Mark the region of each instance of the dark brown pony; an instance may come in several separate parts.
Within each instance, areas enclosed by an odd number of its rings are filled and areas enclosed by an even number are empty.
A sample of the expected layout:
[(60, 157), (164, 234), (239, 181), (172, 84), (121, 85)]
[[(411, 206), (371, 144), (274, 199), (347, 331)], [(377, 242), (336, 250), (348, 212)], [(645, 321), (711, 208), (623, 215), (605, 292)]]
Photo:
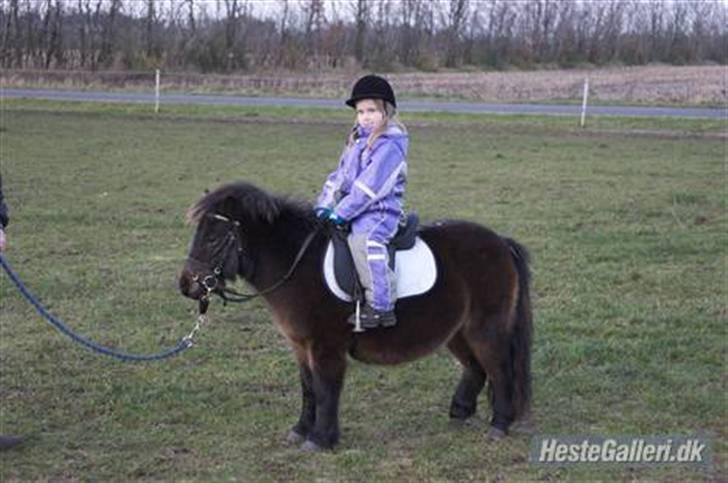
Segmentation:
[(282, 281), (310, 233), (319, 230), (288, 280), (264, 296), (280, 329), (289, 341), (299, 365), (303, 399), (301, 417), (288, 434), (288, 443), (302, 443), (305, 451), (333, 447), (339, 440), (338, 407), (348, 356), (363, 362), (390, 365), (411, 361), (430, 353), (445, 343), (464, 368), (450, 407), (450, 417), (463, 420), (475, 414), (478, 396), (488, 379), (492, 414), (489, 436), (497, 439), (505, 435), (512, 422), (527, 412), (530, 399), (530, 351), (532, 324), (529, 291), (528, 253), (523, 246), (478, 224), (450, 219), (421, 227), (419, 235), (433, 249), (439, 276), (430, 292), (398, 301), (396, 305), (397, 326), (354, 333), (346, 321), (354, 306), (339, 300), (323, 285), (322, 264), (327, 238), (310, 205), (275, 196), (246, 183), (228, 184), (204, 196), (187, 214), (198, 225), (179, 283), (183, 295), (198, 300), (206, 293), (202, 280), (217, 292), (239, 275), (257, 290), (262, 291)]

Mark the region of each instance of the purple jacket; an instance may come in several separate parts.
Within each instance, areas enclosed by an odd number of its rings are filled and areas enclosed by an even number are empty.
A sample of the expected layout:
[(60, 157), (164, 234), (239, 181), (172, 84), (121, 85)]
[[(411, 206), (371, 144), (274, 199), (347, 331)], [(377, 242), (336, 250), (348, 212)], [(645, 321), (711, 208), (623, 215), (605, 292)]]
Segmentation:
[(384, 218), (399, 219), (403, 213), (403, 198), (406, 185), (408, 137), (396, 124), (390, 124), (385, 131), (374, 143), (371, 150), (367, 149), (367, 141), (370, 131), (357, 127), (358, 136), (354, 144), (346, 147), (341, 156), (338, 168), (329, 175), (317, 202), (317, 207), (331, 208), (338, 216), (353, 223), (353, 231), (358, 232), (367, 231)]

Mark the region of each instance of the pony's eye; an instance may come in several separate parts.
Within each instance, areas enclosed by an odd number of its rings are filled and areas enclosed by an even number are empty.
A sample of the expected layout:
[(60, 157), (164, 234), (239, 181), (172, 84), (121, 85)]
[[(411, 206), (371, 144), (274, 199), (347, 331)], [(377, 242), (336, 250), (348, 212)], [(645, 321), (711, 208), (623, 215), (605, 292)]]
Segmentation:
[(211, 230), (206, 234), (204, 238), (207, 243), (213, 243), (217, 241), (218, 237), (214, 230)]

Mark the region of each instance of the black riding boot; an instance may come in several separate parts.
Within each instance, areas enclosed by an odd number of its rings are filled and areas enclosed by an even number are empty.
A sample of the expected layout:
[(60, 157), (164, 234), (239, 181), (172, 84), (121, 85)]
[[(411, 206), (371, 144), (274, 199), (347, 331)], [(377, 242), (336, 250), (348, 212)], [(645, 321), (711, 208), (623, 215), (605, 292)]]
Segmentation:
[[(376, 310), (367, 304), (363, 304), (360, 314), (361, 327), (365, 329), (370, 329), (380, 327), (392, 327), (397, 324), (396, 316), (394, 311), (388, 311), (384, 312)], [(356, 326), (356, 311), (348, 319), (348, 323)]]

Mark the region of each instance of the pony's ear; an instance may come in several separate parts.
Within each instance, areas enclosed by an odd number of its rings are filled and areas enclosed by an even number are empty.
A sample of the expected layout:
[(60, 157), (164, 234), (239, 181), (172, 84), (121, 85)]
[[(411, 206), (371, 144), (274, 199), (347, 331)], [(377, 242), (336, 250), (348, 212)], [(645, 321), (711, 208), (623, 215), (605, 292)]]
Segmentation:
[(186, 223), (189, 225), (193, 225), (198, 224), (202, 216), (203, 211), (199, 203), (192, 206), (187, 210), (186, 215)]

